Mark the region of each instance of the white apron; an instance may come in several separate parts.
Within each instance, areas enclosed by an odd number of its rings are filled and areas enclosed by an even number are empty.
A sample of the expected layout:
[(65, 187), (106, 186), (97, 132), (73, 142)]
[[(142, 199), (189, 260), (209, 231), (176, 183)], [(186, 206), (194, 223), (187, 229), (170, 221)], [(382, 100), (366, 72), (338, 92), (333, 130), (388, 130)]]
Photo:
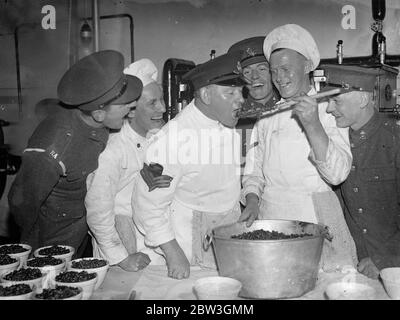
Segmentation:
[(206, 252), (203, 247), (203, 239), (212, 229), (224, 225), (231, 224), (237, 222), (241, 212), (239, 203), (231, 210), (225, 212), (215, 213), (197, 211), (183, 205), (177, 201), (173, 201), (170, 208), (170, 218), (175, 234), (175, 238), (185, 254), (191, 265), (198, 265), (202, 267), (216, 269), (216, 262), (211, 245)]

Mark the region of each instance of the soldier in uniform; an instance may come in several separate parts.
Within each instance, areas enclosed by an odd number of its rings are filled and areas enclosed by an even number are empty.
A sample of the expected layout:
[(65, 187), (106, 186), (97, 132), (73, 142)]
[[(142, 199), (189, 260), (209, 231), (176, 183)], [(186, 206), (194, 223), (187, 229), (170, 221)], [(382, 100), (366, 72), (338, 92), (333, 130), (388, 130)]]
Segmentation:
[(358, 271), (369, 277), (376, 279), (381, 269), (388, 267), (400, 267), (400, 127), (394, 116), (378, 112), (377, 100), (374, 92), (376, 80), (379, 70), (354, 66), (321, 66), (328, 75), (328, 85), (333, 87), (345, 84), (349, 92), (331, 98), (327, 111), (335, 116), (338, 127), (343, 128), (350, 127), (349, 134), (353, 159), (350, 173), (346, 181), (341, 184), (338, 190), (346, 221), (356, 244), (358, 260)]
[(30, 244), (33, 249), (49, 245), (69, 245), (75, 248), (75, 257), (82, 257), (89, 240), (84, 201), (86, 193), (86, 176), (97, 168), (99, 154), (104, 150), (109, 134), (109, 129), (120, 129), (126, 116), (129, 112), (133, 102), (141, 95), (142, 84), (138, 77), (123, 75), (124, 59), (121, 53), (111, 50), (107, 50), (94, 53), (81, 59), (64, 74), (58, 85), (58, 98), (66, 107), (44, 119), (38, 126), (30, 138), (22, 157), (22, 165), (11, 188), (8, 196), (10, 211), (20, 230), (20, 242)]
[(247, 84), (244, 88), (243, 93), (245, 100), (243, 105), (243, 109), (252, 109), (256, 108), (267, 109), (275, 105), (280, 99), (279, 93), (273, 85), (271, 79), (269, 64), (263, 52), (263, 45), (265, 36), (259, 36), (255, 37), (249, 38), (240, 41), (234, 44), (229, 48), (228, 52), (238, 51), (241, 52), (241, 63), (242, 72)]

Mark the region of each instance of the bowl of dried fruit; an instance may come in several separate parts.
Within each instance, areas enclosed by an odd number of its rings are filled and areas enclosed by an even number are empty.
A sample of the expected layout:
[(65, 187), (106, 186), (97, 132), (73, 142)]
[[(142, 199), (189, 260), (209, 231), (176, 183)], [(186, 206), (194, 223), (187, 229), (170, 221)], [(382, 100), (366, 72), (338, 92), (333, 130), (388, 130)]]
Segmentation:
[(98, 278), (95, 286), (94, 290), (97, 290), (103, 282), (105, 278), (107, 272), (109, 268), (109, 264), (106, 260), (102, 259), (94, 258), (79, 258), (81, 259), (76, 259), (69, 262), (66, 269), (73, 271), (86, 271), (90, 273), (97, 273)]
[(26, 244), (5, 244), (0, 246), (0, 254), (6, 254), (12, 257), (13, 258), (18, 258), (20, 263), (19, 265), (20, 267), (24, 266), (25, 263), (28, 258), (28, 257), (32, 250), (32, 247)]
[(39, 248), (38, 249), (34, 251), (34, 256), (37, 257), (41, 257), (52, 256), (59, 259), (64, 259), (67, 264), (71, 259), (74, 253), (75, 253), (75, 249), (73, 247), (65, 245), (53, 245), (51, 246), (47, 246)]
[(14, 258), (7, 254), (0, 254), (0, 277), (4, 274), (8, 273), (17, 269), (20, 263), (18, 258)]
[(24, 283), (20, 284), (1, 283), (0, 286), (0, 300), (30, 300), (33, 293), (33, 286)]
[(315, 288), (324, 239), (329, 236), (326, 226), (299, 221), (267, 219), (263, 220), (257, 220), (249, 227), (243, 222), (221, 226), (213, 229), (211, 234), (206, 237), (203, 244), (206, 250), (211, 242), (214, 248), (219, 275), (236, 279), (242, 283), (242, 288), (238, 296), (246, 298), (269, 299), (292, 298), (301, 296)]
[(89, 273), (85, 271), (77, 272), (79, 271), (65, 271), (56, 276), (55, 281), (55, 285), (60, 285), (74, 287), (79, 287), (83, 289), (82, 296), (82, 300), (86, 300), (90, 298), (94, 290), (95, 285), (97, 281), (97, 273)]
[(2, 283), (16, 284), (20, 284), (24, 283), (30, 285), (35, 285), (37, 289), (41, 290), (42, 286), (42, 283), (46, 275), (42, 273), (39, 269), (33, 268), (21, 268), (5, 274), (0, 278)]
[(48, 277), (44, 280), (46, 280), (46, 287), (49, 282), (52, 283), (54, 282), (55, 276), (64, 271), (65, 267), (65, 260), (53, 257), (54, 256), (46, 256), (44, 257), (38, 257), (32, 258), (27, 260), (26, 265), (28, 267), (34, 268), (38, 268), (42, 273), (47, 275)]
[(83, 289), (79, 287), (74, 287), (62, 285), (57, 285), (53, 288), (49, 288), (45, 289), (40, 293), (36, 293), (33, 297), (34, 300), (81, 300), (82, 298), (83, 293)]

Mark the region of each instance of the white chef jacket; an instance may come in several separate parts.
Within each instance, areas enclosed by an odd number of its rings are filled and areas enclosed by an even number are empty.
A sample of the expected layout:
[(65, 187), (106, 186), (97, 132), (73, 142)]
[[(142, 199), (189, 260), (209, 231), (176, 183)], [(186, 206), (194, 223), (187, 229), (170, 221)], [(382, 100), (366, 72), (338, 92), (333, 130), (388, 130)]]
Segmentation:
[(142, 178), (138, 177), (135, 182), (135, 189), (133, 193), (132, 204), (135, 213), (134, 218), (137, 225), (142, 227), (145, 234), (145, 241), (147, 245), (158, 246), (174, 239), (179, 235), (179, 243), (190, 261), (190, 248), (192, 224), (192, 213), (195, 211), (224, 214), (238, 205), (240, 198), (240, 136), (235, 130), (224, 126), (218, 122), (207, 117), (198, 109), (192, 100), (174, 119), (170, 121), (153, 137), (148, 149), (145, 162), (149, 164), (152, 162), (161, 164), (164, 168), (163, 174), (170, 175), (173, 179), (169, 188), (158, 188), (150, 192), (148, 187)]
[[(318, 104), (319, 117), (323, 127), (329, 139), (329, 143), (325, 161), (316, 161), (306, 136), (297, 119), (292, 116), (292, 111), (288, 110), (260, 120), (255, 124), (252, 134), (250, 147), (247, 153), (243, 179), (242, 201), (245, 205), (245, 196), (249, 193), (255, 193), (260, 198), (260, 214), (262, 218), (297, 220), (314, 223), (318, 222), (316, 216), (311, 195), (316, 192), (331, 191), (331, 185), (337, 185), (345, 180), (350, 171), (352, 160), (348, 135), (348, 129), (337, 128), (335, 118), (330, 114), (326, 113), (328, 102)], [(315, 88), (311, 88), (307, 95), (316, 94)]]
[[(119, 263), (128, 256), (128, 252), (121, 240), (117, 232), (115, 225), (115, 215), (117, 214), (132, 217), (132, 212), (131, 201), (133, 186), (133, 181), (143, 166), (143, 161), (148, 142), (145, 138), (136, 133), (131, 127), (127, 119), (119, 132), (111, 134), (107, 143), (105, 150), (99, 155), (99, 164), (97, 169), (87, 177), (87, 194), (85, 199), (85, 203), (87, 210), (87, 222), (91, 232), (95, 239), (102, 256), (109, 261), (111, 265)], [(136, 238), (141, 236), (136, 231)], [(139, 250), (141, 249), (139, 244), (137, 244)]]

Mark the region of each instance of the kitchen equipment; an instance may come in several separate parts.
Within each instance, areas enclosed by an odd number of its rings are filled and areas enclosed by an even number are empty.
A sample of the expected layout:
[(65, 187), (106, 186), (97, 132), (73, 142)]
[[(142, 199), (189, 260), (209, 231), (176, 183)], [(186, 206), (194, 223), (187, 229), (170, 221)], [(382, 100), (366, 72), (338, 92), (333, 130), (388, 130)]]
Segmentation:
[[(239, 118), (263, 118), (270, 115), (292, 108), (298, 103), (292, 100), (287, 100), (289, 101), (275, 103), (275, 105), (268, 109), (258, 107), (244, 110), (240, 110), (235, 114)], [(315, 94), (310, 96), (311, 98), (318, 99), (325, 98), (330, 96), (340, 94), (342, 90), (338, 88), (336, 89), (328, 90), (328, 91)]]
[[(280, 220), (256, 220), (249, 228), (245, 222), (230, 224), (213, 229), (211, 234), (207, 236), (203, 244), (206, 250), (212, 243), (216, 257), (219, 275), (236, 279), (242, 283), (242, 288), (238, 296), (249, 298), (273, 299), (298, 297), (314, 289), (317, 278), (324, 239), (330, 237), (325, 226), (300, 221)], [(307, 236), (290, 239), (276, 240), (252, 240), (232, 239), (231, 236), (261, 229), (267, 231), (276, 231), (288, 235), (293, 234), (297, 235), (312, 234)]]

